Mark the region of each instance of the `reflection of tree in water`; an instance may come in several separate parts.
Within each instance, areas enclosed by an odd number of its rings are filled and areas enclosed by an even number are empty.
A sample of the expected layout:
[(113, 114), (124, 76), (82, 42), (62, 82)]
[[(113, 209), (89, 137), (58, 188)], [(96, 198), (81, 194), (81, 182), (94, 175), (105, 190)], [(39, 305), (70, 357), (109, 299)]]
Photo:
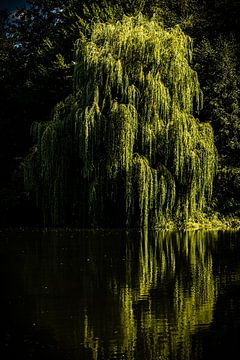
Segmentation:
[[(213, 246), (213, 239), (218, 234), (199, 232), (173, 233), (156, 232), (142, 234), (140, 243), (128, 242), (126, 250), (126, 281), (124, 285), (116, 280), (112, 289), (115, 298), (120, 297), (120, 322), (119, 329), (109, 344), (109, 355), (124, 354), (127, 359), (140, 358), (147, 354), (147, 359), (174, 358), (188, 359), (191, 355), (191, 336), (200, 326), (207, 327), (213, 321), (213, 311), (216, 298), (217, 289), (214, 281), (212, 265), (212, 258), (209, 245)], [(101, 358), (102, 351), (101, 346), (101, 332), (95, 332), (95, 322), (90, 313), (86, 313), (85, 320), (85, 337), (84, 342), (85, 346), (92, 349), (94, 359)], [(136, 254), (139, 254), (138, 272), (132, 271), (136, 264)]]
[[(240, 326), (239, 310), (240, 268), (239, 233), (223, 232), (188, 232), (184, 233), (156, 232), (141, 234), (137, 232), (114, 231), (52, 232), (36, 233), (13, 234), (13, 240), (2, 241), (0, 248), (3, 254), (1, 265), (9, 280), (3, 288), (2, 309), (6, 319), (2, 318), (2, 346), (6, 342), (11, 349), (5, 349), (6, 358), (11, 358), (13, 345), (26, 360), (34, 355), (37, 358), (91, 359), (105, 360), (126, 358), (130, 360), (147, 359), (198, 359), (217, 358), (216, 353), (220, 355), (225, 354), (225, 358), (237, 358), (239, 340), (237, 336)], [(228, 356), (227, 351), (231, 351), (232, 356)]]

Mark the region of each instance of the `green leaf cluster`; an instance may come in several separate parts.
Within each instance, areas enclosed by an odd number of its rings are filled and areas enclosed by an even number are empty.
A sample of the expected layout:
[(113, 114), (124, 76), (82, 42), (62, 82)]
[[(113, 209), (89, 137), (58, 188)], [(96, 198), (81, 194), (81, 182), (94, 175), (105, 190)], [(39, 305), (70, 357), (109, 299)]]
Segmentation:
[(52, 122), (34, 124), (33, 129), (36, 147), (25, 163), (26, 184), (35, 184), (35, 189), (45, 215), (46, 222), (53, 224), (66, 224), (73, 216), (77, 224), (85, 226), (104, 226), (108, 224), (115, 226), (161, 226), (169, 220), (176, 217), (185, 220), (202, 210), (211, 197), (213, 178), (216, 166), (216, 154), (211, 126), (206, 123), (200, 123), (192, 115), (194, 110), (199, 111), (202, 105), (202, 96), (196, 72), (190, 66), (192, 59), (192, 41), (178, 26), (166, 31), (162, 24), (153, 19), (149, 20), (140, 14), (136, 17), (123, 17), (122, 21), (106, 23), (98, 22), (94, 24), (90, 39), (86, 38), (80, 39), (76, 45), (76, 64), (74, 74), (74, 95), (57, 105)]

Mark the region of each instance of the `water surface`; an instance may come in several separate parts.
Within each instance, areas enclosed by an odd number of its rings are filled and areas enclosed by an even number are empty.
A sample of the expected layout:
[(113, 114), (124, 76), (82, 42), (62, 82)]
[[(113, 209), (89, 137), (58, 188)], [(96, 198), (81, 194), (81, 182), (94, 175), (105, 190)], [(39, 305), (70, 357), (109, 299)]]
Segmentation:
[(0, 359), (82, 359), (93, 360), (126, 359), (130, 360), (183, 359), (211, 359), (220, 357), (228, 359), (238, 358), (240, 321), (240, 253), (239, 232), (206, 232), (202, 231), (184, 232), (90, 231), (24, 231), (0, 231), (1, 307), (0, 330)]

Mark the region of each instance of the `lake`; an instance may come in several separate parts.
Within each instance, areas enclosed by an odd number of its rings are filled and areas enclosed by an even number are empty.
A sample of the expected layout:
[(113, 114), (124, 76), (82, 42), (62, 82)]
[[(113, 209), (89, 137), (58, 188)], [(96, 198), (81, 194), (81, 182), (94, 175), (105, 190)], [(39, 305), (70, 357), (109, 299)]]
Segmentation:
[(79, 231), (47, 230), (1, 230), (0, 235), (1, 303), (0, 330), (0, 360), (11, 359), (63, 359), (106, 360), (115, 359), (142, 360), (173, 359), (212, 359), (217, 358), (232, 359), (239, 358), (240, 331), (240, 233), (228, 231), (186, 231), (172, 232), (168, 231), (84, 230)]

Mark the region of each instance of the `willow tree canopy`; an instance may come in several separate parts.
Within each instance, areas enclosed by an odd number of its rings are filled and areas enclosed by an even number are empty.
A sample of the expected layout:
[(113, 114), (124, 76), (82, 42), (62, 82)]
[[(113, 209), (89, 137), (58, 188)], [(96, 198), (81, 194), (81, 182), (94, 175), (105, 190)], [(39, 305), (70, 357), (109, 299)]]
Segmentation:
[(82, 226), (157, 226), (175, 218), (186, 219), (203, 210), (212, 193), (212, 185), (216, 161), (212, 130), (209, 124), (201, 123), (192, 116), (202, 107), (202, 96), (196, 72), (191, 68), (192, 48), (192, 41), (178, 26), (170, 30), (165, 30), (161, 24), (154, 19), (148, 20), (141, 15), (133, 18), (125, 16), (121, 22), (114, 23), (95, 23), (90, 40), (85, 38), (78, 41), (76, 45), (76, 64), (74, 74), (74, 93), (63, 103), (57, 105), (51, 122), (33, 124), (33, 131), (35, 146), (25, 162), (25, 177), (28, 188), (36, 192), (39, 205), (43, 211), (46, 222), (52, 224), (71, 224)]

